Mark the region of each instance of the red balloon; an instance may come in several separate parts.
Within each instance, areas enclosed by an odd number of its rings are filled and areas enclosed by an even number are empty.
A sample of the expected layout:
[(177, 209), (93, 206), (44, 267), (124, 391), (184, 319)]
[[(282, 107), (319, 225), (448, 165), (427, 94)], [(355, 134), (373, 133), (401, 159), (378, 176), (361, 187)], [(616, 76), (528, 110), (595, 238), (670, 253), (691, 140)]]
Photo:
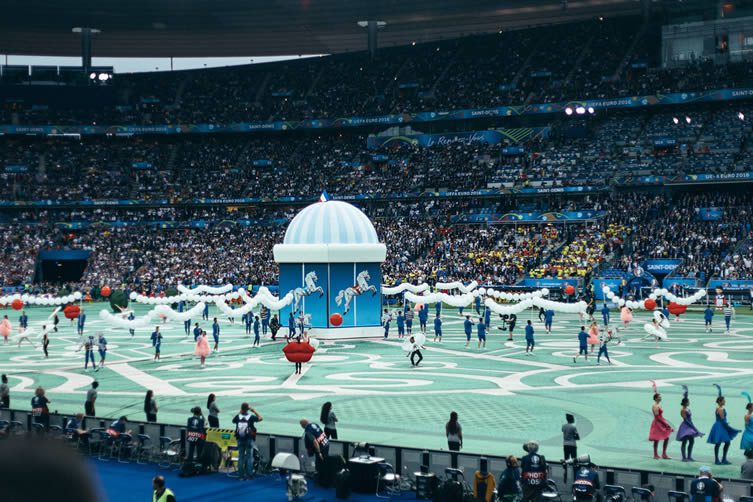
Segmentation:
[(24, 303), (23, 301), (19, 299), (16, 299), (12, 301), (11, 305), (14, 310), (20, 310), (24, 307)]
[(574, 286), (570, 285), (567, 285), (565, 288), (565, 292), (566, 294), (571, 296), (575, 293), (575, 289)]
[(333, 313), (330, 317), (330, 324), (336, 327), (341, 325), (343, 321), (343, 318), (341, 314), (337, 313)]
[(282, 349), (285, 356), (288, 361), (296, 363), (302, 363), (310, 361), (315, 350), (308, 342), (300, 342), (294, 341), (286, 344)]
[(109, 286), (105, 286), (101, 288), (101, 296), (105, 297), (109, 297), (111, 293), (112, 292), (110, 287)]
[(63, 310), (64, 315), (67, 319), (72, 320), (77, 318), (80, 314), (80, 307), (77, 305), (67, 305)]
[(644, 306), (646, 310), (653, 310), (655, 309), (657, 305), (655, 300), (654, 300), (650, 298), (644, 301)]

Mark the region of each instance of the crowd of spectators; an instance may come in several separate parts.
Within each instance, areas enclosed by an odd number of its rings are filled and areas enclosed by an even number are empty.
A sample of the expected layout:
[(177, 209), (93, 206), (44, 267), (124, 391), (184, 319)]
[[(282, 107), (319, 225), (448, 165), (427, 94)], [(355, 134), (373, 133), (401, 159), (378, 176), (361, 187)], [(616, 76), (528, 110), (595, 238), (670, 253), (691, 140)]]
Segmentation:
[[(478, 281), (497, 284), (513, 284), (523, 277), (588, 278), (603, 265), (612, 264), (626, 269), (649, 258), (682, 258), (682, 264), (676, 272), (691, 277), (751, 278), (752, 246), (736, 246), (750, 242), (753, 202), (749, 195), (686, 194), (668, 200), (667, 196), (624, 192), (601, 197), (539, 199), (535, 201), (488, 199), (435, 200), (398, 203), (369, 202), (363, 206), (389, 250), (382, 270), (386, 283), (435, 279)], [(292, 219), (301, 206), (260, 206), (246, 207), (119, 209), (76, 210), (68, 215), (62, 210), (31, 210), (7, 216), (0, 226), (4, 259), (0, 266), (4, 285), (25, 284), (34, 280), (38, 251), (48, 249), (82, 249), (91, 253), (79, 286), (123, 286), (144, 291), (157, 291), (183, 283), (275, 284), (278, 269), (272, 258), (272, 245), (282, 242), (286, 223)], [(532, 210), (557, 211), (586, 209), (607, 211), (602, 219), (586, 223), (521, 225), (469, 223), (462, 215), (498, 215), (513, 211)], [(701, 220), (702, 208), (722, 207), (717, 221)], [(155, 224), (159, 221), (175, 223), (200, 222), (201, 226)], [(70, 222), (89, 223), (78, 227), (70, 227)]]

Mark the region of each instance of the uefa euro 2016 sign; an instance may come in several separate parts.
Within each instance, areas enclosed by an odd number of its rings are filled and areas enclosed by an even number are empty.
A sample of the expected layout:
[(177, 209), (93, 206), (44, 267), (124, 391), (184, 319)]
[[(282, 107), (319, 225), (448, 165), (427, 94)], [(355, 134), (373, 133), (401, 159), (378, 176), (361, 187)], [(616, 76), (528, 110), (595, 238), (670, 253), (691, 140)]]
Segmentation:
[[(286, 326), (291, 312), (296, 321), (302, 316), (306, 318), (317, 338), (340, 338), (381, 336), (381, 264), (386, 258), (386, 246), (379, 242), (373, 224), (361, 210), (343, 201), (331, 201), (323, 197), (322, 201), (304, 208), (291, 222), (286, 231), (283, 243), (273, 246), (274, 259), (280, 266), (280, 292), (293, 291), (294, 302), (280, 311), (281, 325)], [(333, 316), (338, 324), (332, 324)]]

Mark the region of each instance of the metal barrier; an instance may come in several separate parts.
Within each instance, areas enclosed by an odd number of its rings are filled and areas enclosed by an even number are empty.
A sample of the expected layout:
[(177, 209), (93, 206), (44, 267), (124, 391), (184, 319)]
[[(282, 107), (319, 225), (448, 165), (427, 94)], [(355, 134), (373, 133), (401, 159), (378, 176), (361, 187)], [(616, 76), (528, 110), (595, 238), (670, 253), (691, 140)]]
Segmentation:
[[(480, 468), (481, 454), (409, 448), (369, 444), (373, 449), (372, 455), (384, 458), (394, 466), (395, 471), (407, 476), (420, 471), (422, 465), (427, 466), (430, 472), (441, 474), (446, 467), (456, 466), (466, 473), (466, 479), (471, 479), (474, 472)], [(669, 490), (686, 491), (696, 476), (643, 470), (600, 466), (600, 475), (603, 484), (623, 485), (630, 494), (630, 488), (651, 484), (656, 488), (656, 499), (666, 500)], [(289, 452), (299, 457), (306, 457), (302, 436), (276, 435), (257, 433), (256, 445), (263, 457), (269, 460), (278, 452)], [(185, 428), (177, 425), (149, 423), (128, 420), (128, 426), (136, 432), (143, 431), (155, 440), (162, 436), (185, 440)], [(724, 495), (735, 500), (745, 496), (753, 496), (753, 481), (740, 479), (715, 477), (724, 485)], [(29, 432), (31, 428), (31, 414), (27, 411), (0, 409), (0, 420), (22, 422)], [(550, 474), (563, 493), (570, 489), (564, 483), (564, 471), (560, 463), (550, 462)], [(353, 450), (350, 442), (332, 439), (329, 453), (349, 457)], [(506, 466), (506, 457), (483, 455), (487, 459), (489, 471), (498, 477)], [(107, 427), (115, 418), (85, 417), (84, 428)], [(64, 426), (70, 415), (50, 414), (50, 424)], [(546, 456), (546, 450), (541, 453)]]

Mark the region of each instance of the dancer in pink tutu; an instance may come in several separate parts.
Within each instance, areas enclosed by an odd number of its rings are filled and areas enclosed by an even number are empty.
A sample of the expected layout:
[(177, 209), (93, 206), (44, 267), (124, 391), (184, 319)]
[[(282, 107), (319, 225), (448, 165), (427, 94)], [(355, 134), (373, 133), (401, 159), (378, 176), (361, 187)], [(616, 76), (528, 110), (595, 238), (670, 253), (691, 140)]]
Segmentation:
[(7, 315), (5, 315), (4, 318), (0, 324), (0, 335), (2, 335), (4, 339), (4, 343), (8, 344), (8, 338), (10, 335), (12, 330), (12, 326), (9, 320)]
[(620, 317), (624, 324), (624, 329), (628, 328), (629, 324), (633, 319), (632, 310), (626, 306), (623, 306), (620, 313)]
[[(667, 454), (667, 448), (670, 435), (674, 430), (672, 426), (663, 418), (663, 411), (660, 405), (662, 398), (658, 392), (654, 381), (651, 381), (654, 389), (654, 403), (652, 406), (652, 411), (654, 418), (651, 424), (649, 435), (649, 440), (653, 441), (654, 459), (671, 459)], [(660, 458), (658, 452), (658, 443), (663, 440), (663, 452)]]
[(197, 341), (195, 351), (196, 356), (200, 357), (201, 363), (201, 368), (205, 368), (205, 358), (209, 355), (210, 351), (209, 343), (208, 343), (206, 331), (202, 330), (201, 334)]

